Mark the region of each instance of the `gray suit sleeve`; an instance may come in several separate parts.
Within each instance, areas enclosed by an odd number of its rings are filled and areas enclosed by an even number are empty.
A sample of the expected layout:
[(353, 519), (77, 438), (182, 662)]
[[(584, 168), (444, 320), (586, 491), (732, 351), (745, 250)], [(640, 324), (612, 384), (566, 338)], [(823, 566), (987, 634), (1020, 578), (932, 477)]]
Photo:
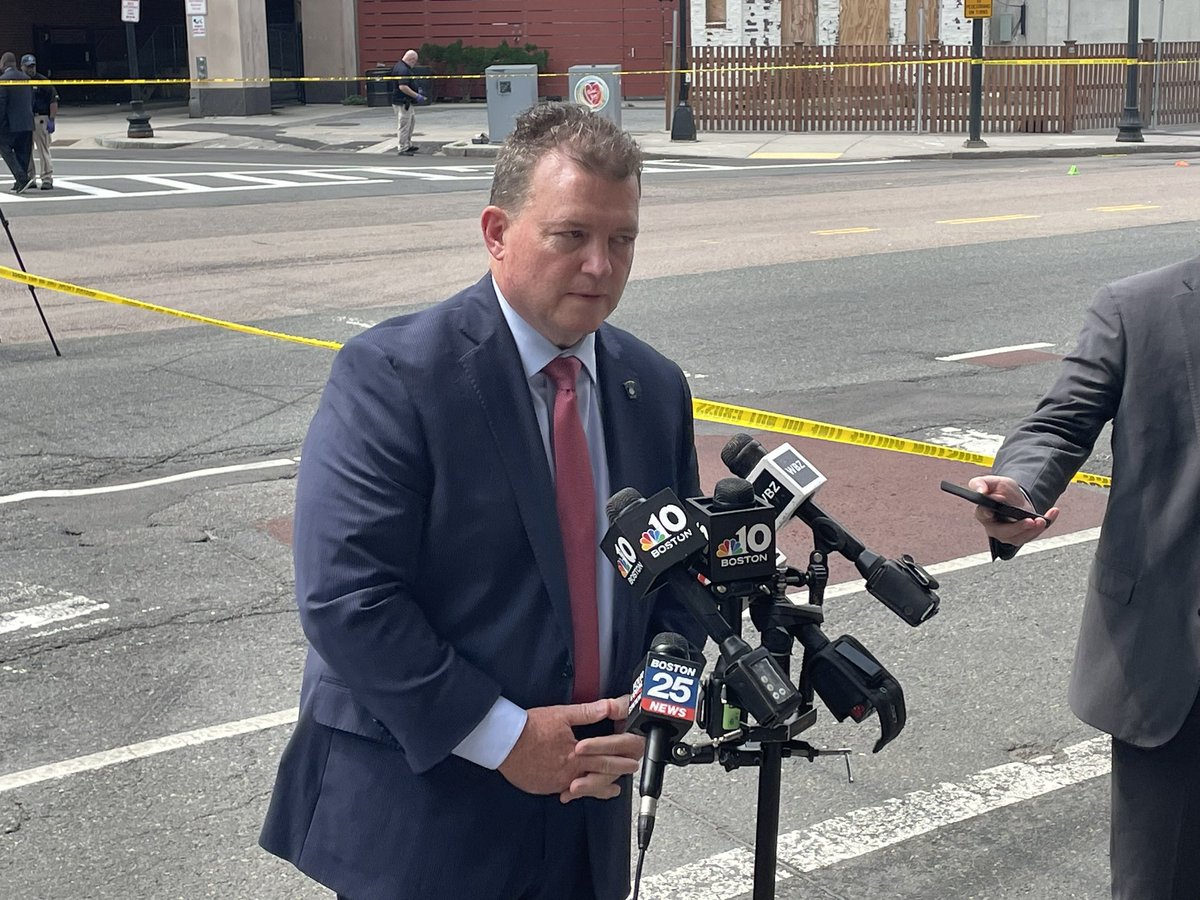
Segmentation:
[(1031, 414), (1022, 421), (1006, 440), (998, 453), (993, 469), (994, 473), (1014, 478), (1028, 494), (1036, 509), (1043, 511), (1052, 506), (1087, 459), (1105, 424), (1116, 416), (1121, 397), (1126, 361), (1126, 343), (1120, 309), (1113, 291), (1107, 286), (1097, 294), (1089, 308), (1075, 348), (1063, 361), (1056, 381)]

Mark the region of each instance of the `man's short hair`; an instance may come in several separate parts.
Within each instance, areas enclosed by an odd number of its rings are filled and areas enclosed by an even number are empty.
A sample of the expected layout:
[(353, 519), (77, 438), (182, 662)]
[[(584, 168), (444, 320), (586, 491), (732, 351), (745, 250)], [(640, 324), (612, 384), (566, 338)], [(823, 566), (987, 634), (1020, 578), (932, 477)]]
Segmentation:
[(560, 153), (588, 172), (615, 181), (636, 177), (640, 186), (643, 158), (637, 142), (611, 120), (595, 114), (583, 105), (559, 102), (539, 104), (517, 117), (514, 128), (497, 155), (490, 199), (491, 204), (514, 214), (520, 211), (526, 201), (533, 169), (550, 152)]
[(16, 66), (16, 57), (14, 53), (10, 52), (5, 52), (0, 57), (0, 70)]

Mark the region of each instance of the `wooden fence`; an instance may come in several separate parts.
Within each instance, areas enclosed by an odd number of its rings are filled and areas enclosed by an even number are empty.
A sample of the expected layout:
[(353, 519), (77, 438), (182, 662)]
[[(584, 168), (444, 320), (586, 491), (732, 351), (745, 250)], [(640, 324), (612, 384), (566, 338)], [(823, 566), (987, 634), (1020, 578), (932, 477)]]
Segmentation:
[[(695, 72), (690, 98), (698, 129), (709, 131), (807, 132), (812, 131), (919, 131), (935, 133), (966, 132), (968, 125), (970, 59), (967, 47), (932, 44), (927, 46), (695, 47), (693, 53)], [(1020, 132), (1066, 133), (1115, 127), (1124, 107), (1127, 44), (1074, 44), (1059, 46), (988, 46), (984, 51), (982, 129), (985, 133)], [(1159, 49), (1149, 39), (1140, 46), (1139, 85), (1142, 120), (1148, 123), (1153, 104), (1158, 124), (1200, 123), (1200, 42), (1164, 42)]]

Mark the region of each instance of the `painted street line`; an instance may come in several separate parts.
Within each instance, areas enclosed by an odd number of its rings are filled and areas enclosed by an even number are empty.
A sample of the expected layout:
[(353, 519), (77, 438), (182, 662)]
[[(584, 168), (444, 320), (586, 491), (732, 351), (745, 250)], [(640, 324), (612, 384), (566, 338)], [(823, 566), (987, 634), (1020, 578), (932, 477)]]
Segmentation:
[[(818, 870), (901, 843), (906, 840), (1107, 774), (1110, 770), (1110, 737), (1104, 735), (1065, 748), (1059, 753), (1023, 762), (1003, 764), (967, 777), (960, 783), (944, 783), (933, 789), (913, 792), (873, 807), (859, 809), (800, 830), (779, 834), (777, 881)], [(643, 879), (642, 895), (648, 900), (669, 896), (701, 900), (728, 900), (745, 894), (753, 881), (753, 849), (738, 848)]]
[[(28, 628), (40, 628), (50, 624), (86, 616), (110, 608), (108, 603), (95, 601), (83, 596), (38, 585), (19, 582), (0, 582), (0, 634), (6, 634)], [(32, 600), (33, 604), (14, 611), (4, 611), (6, 607), (15, 604), (29, 604)], [(50, 602), (40, 602), (50, 598)]]
[(52, 489), (28, 491), (9, 495), (0, 495), (0, 505), (38, 499), (79, 497), (123, 492), (200, 478), (264, 469), (294, 466), (299, 462), (299, 457), (295, 457), (197, 470), (138, 482), (112, 485), (92, 488), (72, 489)]
[(936, 357), (937, 361), (959, 361), (974, 358), (1027, 350), (1044, 349), (1055, 345), (1044, 342), (1035, 342), (1026, 344), (1001, 347), (966, 352), (944, 356)]
[(156, 755), (179, 748), (202, 745), (210, 742), (253, 733), (267, 729), (295, 723), (299, 711), (294, 708), (251, 718), (167, 736), (0, 776), (0, 793), (43, 782), (54, 780)]

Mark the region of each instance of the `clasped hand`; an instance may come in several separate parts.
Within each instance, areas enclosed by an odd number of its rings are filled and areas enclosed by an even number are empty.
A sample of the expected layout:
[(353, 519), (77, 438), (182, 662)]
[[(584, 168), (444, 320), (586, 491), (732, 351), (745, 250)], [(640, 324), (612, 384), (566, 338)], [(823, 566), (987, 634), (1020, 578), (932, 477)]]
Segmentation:
[(594, 724), (607, 719), (618, 722), (626, 717), (628, 696), (596, 700), (588, 703), (529, 709), (526, 726), (509, 754), (498, 770), (514, 787), (531, 794), (558, 794), (562, 803), (585, 797), (612, 799), (620, 793), (618, 778), (637, 772), (644, 749), (644, 738), (633, 734), (615, 734), (578, 740), (572, 730), (573, 726)]

